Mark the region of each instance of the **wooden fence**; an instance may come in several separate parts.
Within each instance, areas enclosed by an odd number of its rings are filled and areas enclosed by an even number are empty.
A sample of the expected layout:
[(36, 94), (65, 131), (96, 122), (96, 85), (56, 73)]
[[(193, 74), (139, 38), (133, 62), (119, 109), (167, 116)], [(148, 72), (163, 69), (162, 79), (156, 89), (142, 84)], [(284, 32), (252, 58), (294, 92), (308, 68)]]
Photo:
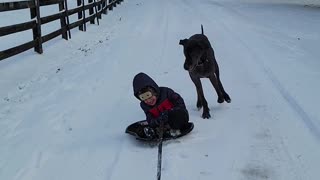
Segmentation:
[[(31, 21), (26, 22), (12, 25), (4, 27), (0, 27), (0, 37), (32, 29), (33, 35), (33, 40), (18, 46), (10, 48), (0, 52), (0, 61), (7, 58), (23, 52), (28, 50), (34, 48), (34, 50), (40, 54), (44, 53), (43, 52), (42, 44), (52, 39), (61, 35), (63, 39), (71, 38), (71, 29), (78, 27), (82, 31), (86, 31), (86, 24), (90, 21), (91, 24), (95, 24), (95, 18), (99, 25), (99, 19), (102, 18), (101, 14), (107, 14), (107, 11), (111, 10), (124, 0), (87, 0), (89, 4), (85, 4), (85, 0), (77, 0), (77, 7), (72, 9), (68, 9), (68, 4), (67, 0), (30, 0), (28, 1), (21, 1), (0, 3), (0, 12), (17, 10), (24, 9), (30, 9)], [(41, 25), (51, 22), (56, 20), (60, 20), (61, 28), (42, 37), (41, 29)], [(59, 6), (59, 13), (43, 17), (41, 17), (40, 10), (41, 6), (53, 5), (56, 4)], [(69, 16), (74, 14), (78, 14), (78, 21), (69, 24)], [(89, 11), (88, 15), (90, 16), (86, 17), (86, 11)]]

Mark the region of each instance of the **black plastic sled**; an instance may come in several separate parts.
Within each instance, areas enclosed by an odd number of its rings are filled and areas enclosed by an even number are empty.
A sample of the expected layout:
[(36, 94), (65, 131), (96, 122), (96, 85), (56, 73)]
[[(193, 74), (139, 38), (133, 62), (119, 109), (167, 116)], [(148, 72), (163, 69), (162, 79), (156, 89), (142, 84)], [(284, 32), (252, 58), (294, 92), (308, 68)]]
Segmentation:
[[(152, 142), (159, 141), (159, 138), (155, 138), (151, 139), (146, 137), (143, 130), (147, 125), (146, 120), (141, 120), (143, 121), (139, 121), (132, 124), (127, 127), (125, 132), (135, 137), (137, 140), (146, 141)], [(192, 122), (188, 122), (188, 125), (182, 130), (180, 135), (176, 136), (173, 137), (166, 133), (163, 134), (163, 140), (166, 141), (164, 140), (176, 139), (185, 135), (192, 131), (194, 127), (194, 125)]]

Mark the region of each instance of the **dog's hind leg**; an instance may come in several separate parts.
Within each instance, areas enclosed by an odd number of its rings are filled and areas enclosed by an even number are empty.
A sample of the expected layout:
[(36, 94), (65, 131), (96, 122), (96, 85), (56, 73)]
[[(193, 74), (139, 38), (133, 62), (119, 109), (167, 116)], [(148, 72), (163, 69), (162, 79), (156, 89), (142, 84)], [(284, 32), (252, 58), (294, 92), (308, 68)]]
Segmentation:
[(202, 85), (201, 81), (199, 77), (195, 77), (190, 74), (189, 74), (191, 78), (191, 79), (195, 85), (196, 86), (197, 96), (197, 107), (199, 110), (202, 106), (203, 108), (203, 112), (202, 117), (203, 119), (207, 118), (207, 119), (211, 117), (210, 112), (209, 114), (210, 109), (208, 108), (208, 104), (204, 96)]

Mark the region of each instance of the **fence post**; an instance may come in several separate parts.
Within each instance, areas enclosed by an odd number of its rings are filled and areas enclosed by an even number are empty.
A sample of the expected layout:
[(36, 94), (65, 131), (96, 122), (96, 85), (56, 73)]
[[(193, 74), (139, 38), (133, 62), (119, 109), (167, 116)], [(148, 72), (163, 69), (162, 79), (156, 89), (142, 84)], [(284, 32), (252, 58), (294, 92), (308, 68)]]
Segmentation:
[[(77, 7), (80, 7), (82, 5), (82, 1), (81, 0), (77, 0)], [(82, 11), (80, 12), (78, 12), (78, 20), (82, 19), (83, 15), (82, 17)], [(85, 25), (82, 24), (78, 26), (79, 28), (79, 30), (83, 31), (84, 30), (83, 27)]]
[(103, 1), (102, 6), (103, 11), (102, 12), (103, 14), (107, 14), (107, 7), (106, 9), (107, 4), (106, 1), (108, 0), (101, 0)]
[(99, 12), (101, 11), (101, 7), (102, 5), (101, 0), (97, 0), (96, 3), (98, 4), (97, 8), (97, 12), (96, 12), (98, 15), (97, 19), (102, 19), (102, 17), (100, 13)]
[[(65, 19), (66, 13), (64, 13), (64, 17), (62, 17), (61, 16), (60, 21), (62, 32), (62, 38), (68, 40), (67, 31), (66, 25), (66, 21)], [(64, 10), (65, 12), (66, 10), (66, 9), (64, 5), (64, 2), (63, 1), (59, 3), (59, 10), (60, 12)]]
[(84, 31), (86, 31), (86, 18), (85, 5), (85, 1), (84, 0), (80, 0), (82, 1), (82, 9), (83, 19), (82, 17), (83, 23)]
[[(109, 6), (109, 10), (112, 11), (113, 10), (113, 6)], [(109, 0), (109, 1), (108, 5), (112, 3), (113, 0)]]
[(94, 6), (95, 12), (95, 16), (97, 20), (97, 24), (99, 25), (99, 21), (98, 10), (96, 4), (97, 6), (97, 2), (98, 1), (94, 0)]
[(33, 33), (33, 40), (37, 41), (36, 42), (36, 44), (34, 48), (34, 51), (39, 52), (37, 53), (41, 54), (43, 53), (42, 42), (41, 26), (40, 11), (40, 4), (39, 0), (34, 0), (35, 7), (34, 8), (30, 8), (31, 19), (36, 18), (36, 27), (35, 27), (32, 29)]
[[(92, 16), (94, 13), (94, 9), (93, 8), (95, 7), (93, 7), (89, 9), (89, 16)], [(94, 24), (95, 23), (94, 19), (92, 20), (90, 20), (90, 24)], [(88, 0), (88, 2), (89, 4), (93, 3), (93, 0)]]
[(113, 4), (114, 7), (117, 7), (117, 3), (116, 2), (118, 0), (114, 0), (112, 1), (116, 3)]

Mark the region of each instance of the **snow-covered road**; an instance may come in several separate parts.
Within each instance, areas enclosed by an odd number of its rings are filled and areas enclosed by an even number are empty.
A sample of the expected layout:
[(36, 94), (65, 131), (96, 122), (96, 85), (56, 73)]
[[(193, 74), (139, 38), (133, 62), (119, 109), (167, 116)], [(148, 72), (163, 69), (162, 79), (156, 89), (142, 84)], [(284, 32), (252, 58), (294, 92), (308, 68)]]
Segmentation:
[[(320, 80), (319, 43), (320, 37), (320, 8), (317, 4), (280, 2), (261, 0), (161, 0), (129, 0), (124, 2), (100, 21), (100, 26), (89, 25), (85, 33), (74, 30), (70, 42), (58, 39), (44, 46), (44, 55), (39, 55), (30, 51), (0, 62), (0, 179), (7, 180), (92, 180), (156, 179), (157, 149), (137, 142), (124, 133), (126, 126), (133, 122), (145, 118), (137, 99), (133, 96), (132, 81), (134, 75), (142, 71), (150, 75), (159, 85), (171, 87), (182, 95), (189, 110), (191, 120), (195, 125), (194, 130), (187, 136), (164, 144), (162, 162), (162, 180), (210, 180), (215, 179), (238, 180), (319, 180), (318, 172), (320, 159), (320, 114), (317, 104), (320, 100)], [(196, 92), (187, 72), (183, 69), (184, 57), (179, 41), (201, 31), (201, 23), (213, 47), (219, 64), (222, 83), (232, 99), (231, 104), (218, 104), (216, 93), (208, 80), (203, 79), (204, 92), (211, 110), (212, 119), (201, 119), (201, 111), (196, 110)], [(1, 41), (1, 48), (6, 43)], [(6, 20), (0, 19), (6, 24)]]

